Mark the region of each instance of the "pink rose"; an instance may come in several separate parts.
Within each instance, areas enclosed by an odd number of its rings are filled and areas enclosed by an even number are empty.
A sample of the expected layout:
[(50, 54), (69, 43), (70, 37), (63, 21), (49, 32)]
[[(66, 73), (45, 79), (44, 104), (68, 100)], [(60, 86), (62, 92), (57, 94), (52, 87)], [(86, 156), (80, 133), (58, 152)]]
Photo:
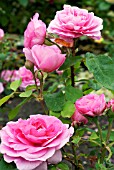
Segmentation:
[(100, 96), (96, 94), (89, 94), (85, 96), (84, 96), (76, 101), (75, 105), (77, 110), (78, 110), (80, 114), (94, 117), (97, 116), (102, 115), (102, 114), (106, 107), (106, 103), (104, 94), (101, 94)]
[(4, 32), (1, 28), (0, 31), (0, 41), (4, 36)]
[(45, 23), (44, 23), (40, 20), (38, 20), (39, 15), (40, 14), (36, 13), (31, 20), (28, 25), (24, 33), (24, 46), (28, 48), (28, 47), (31, 48), (32, 48), (33, 45), (38, 44), (40, 45), (44, 43), (46, 35), (46, 27)]
[(114, 99), (112, 99), (108, 102), (107, 107), (107, 108), (111, 108), (112, 112), (114, 112)]
[(10, 81), (14, 81), (20, 79), (19, 75), (18, 70), (3, 70), (1, 73), (1, 78), (6, 81), (9, 82)]
[(4, 90), (3, 84), (0, 82), (0, 92), (1, 94)]
[(26, 60), (28, 60), (32, 62), (38, 69), (43, 71), (46, 72), (52, 72), (59, 68), (64, 62), (66, 58), (65, 57), (66, 54), (61, 54), (61, 52), (59, 48), (55, 45), (50, 46), (42, 45), (34, 45), (31, 49), (27, 48), (24, 48), (23, 51), (25, 54)]
[(88, 123), (87, 117), (86, 119), (83, 115), (79, 113), (77, 109), (76, 109), (74, 113), (71, 118), (72, 119), (74, 126), (76, 124), (80, 125), (81, 123), (86, 124)]
[(51, 21), (47, 30), (49, 33), (53, 33), (59, 35), (60, 37), (67, 38), (71, 38), (71, 39), (79, 37), (83, 35), (89, 36), (90, 37), (94, 39), (99, 39), (101, 38), (101, 34), (100, 30), (104, 29), (102, 24), (103, 20), (100, 18), (96, 16), (95, 17), (93, 12), (88, 13), (88, 10), (84, 9), (81, 9), (77, 7), (72, 7), (69, 5), (64, 5), (64, 9), (60, 11), (57, 11), (56, 15), (55, 16), (54, 20)]
[[(22, 67), (20, 67), (19, 70), (19, 75), (22, 80), (22, 83), (20, 87), (25, 89), (28, 85), (34, 85), (35, 83), (34, 78), (33, 80), (33, 75), (31, 71), (25, 68), (27, 67), (24, 66)], [(40, 83), (38, 79), (36, 79), (37, 83), (37, 85), (40, 85)]]
[(36, 168), (38, 170), (47, 170), (47, 163), (50, 164), (55, 164), (62, 160), (62, 156), (60, 150), (69, 140), (72, 135), (74, 130), (72, 126), (68, 129), (68, 124), (63, 124), (60, 120), (53, 116), (39, 115), (31, 115), (29, 119), (25, 120), (20, 119), (16, 122), (10, 121), (12, 122), (8, 122), (6, 126), (2, 128), (0, 132), (1, 140), (0, 151), (4, 156), (4, 160), (9, 163), (13, 161), (14, 161), (16, 165), (19, 170), (32, 170)]

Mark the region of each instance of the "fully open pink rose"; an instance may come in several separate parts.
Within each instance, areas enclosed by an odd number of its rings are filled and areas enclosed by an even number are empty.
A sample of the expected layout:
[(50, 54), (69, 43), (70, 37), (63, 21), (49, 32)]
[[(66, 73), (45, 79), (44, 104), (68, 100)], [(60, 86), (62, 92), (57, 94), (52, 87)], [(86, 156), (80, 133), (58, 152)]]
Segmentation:
[(111, 108), (112, 112), (114, 112), (114, 99), (112, 99), (108, 102), (107, 107), (107, 108)]
[(93, 12), (89, 12), (85, 9), (81, 9), (77, 7), (72, 7), (69, 5), (64, 5), (64, 9), (60, 11), (57, 11), (56, 15), (55, 16), (54, 20), (51, 21), (47, 30), (50, 33), (54, 33), (60, 36), (60, 37), (67, 38), (71, 38), (71, 39), (79, 37), (83, 35), (89, 36), (90, 37), (94, 39), (99, 39), (101, 38), (101, 34), (100, 29), (101, 31), (103, 27), (102, 22), (104, 21), (100, 18), (96, 16), (95, 17)]
[(19, 170), (47, 170), (47, 163), (50, 164), (55, 164), (62, 160), (62, 156), (60, 150), (69, 140), (72, 135), (74, 130), (73, 127), (68, 128), (68, 124), (63, 124), (60, 120), (53, 116), (39, 115), (31, 115), (29, 119), (25, 120), (20, 119), (16, 122), (10, 121), (12, 122), (8, 122), (6, 126), (2, 128), (0, 132), (1, 140), (0, 151), (4, 156), (4, 160), (9, 163), (13, 161), (14, 161), (16, 165)]
[(44, 23), (40, 20), (38, 20), (39, 15), (40, 14), (36, 13), (31, 20), (28, 25), (24, 33), (24, 46), (27, 47), (31, 48), (33, 45), (38, 44), (43, 44), (45, 40), (46, 32), (46, 27), (45, 23)]
[(80, 114), (94, 117), (97, 116), (102, 115), (102, 114), (106, 107), (106, 103), (104, 94), (99, 95), (95, 94), (90, 94), (86, 95), (76, 101), (75, 105), (77, 110), (78, 110)]
[(4, 90), (3, 84), (0, 82), (0, 92), (1, 94)]
[(71, 118), (73, 122), (73, 125), (77, 124), (80, 125), (81, 123), (86, 124), (88, 123), (87, 117), (86, 119), (82, 114), (81, 115), (77, 109), (76, 109), (74, 113)]
[[(25, 89), (28, 85), (34, 85), (35, 83), (34, 78), (33, 80), (33, 75), (31, 71), (25, 68), (27, 67), (24, 66), (22, 67), (20, 67), (19, 71), (19, 75), (22, 80), (22, 83), (20, 87)], [(40, 85), (40, 83), (38, 79), (36, 79), (37, 85)]]
[(0, 41), (4, 36), (4, 32), (1, 28), (0, 31)]
[(38, 69), (43, 71), (46, 72), (52, 72), (59, 68), (64, 62), (66, 58), (65, 57), (66, 54), (61, 54), (61, 52), (59, 48), (55, 45), (50, 46), (40, 45), (34, 45), (31, 49), (27, 48), (24, 48), (23, 51), (25, 54), (26, 60), (28, 60), (32, 62)]
[(1, 78), (8, 82), (10, 81), (14, 81), (20, 79), (19, 75), (18, 70), (3, 70), (1, 73)]

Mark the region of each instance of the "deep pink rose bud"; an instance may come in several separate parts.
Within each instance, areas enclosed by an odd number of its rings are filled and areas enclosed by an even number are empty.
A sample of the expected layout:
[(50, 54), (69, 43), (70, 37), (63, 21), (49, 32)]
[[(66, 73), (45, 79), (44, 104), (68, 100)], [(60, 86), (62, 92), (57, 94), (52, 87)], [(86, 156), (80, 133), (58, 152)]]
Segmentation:
[(4, 90), (3, 83), (0, 82), (0, 92), (1, 94)]
[(0, 31), (0, 41), (4, 36), (4, 32), (1, 28)]
[(79, 113), (77, 109), (76, 109), (74, 113), (71, 118), (74, 123), (72, 124), (76, 124), (80, 125), (81, 123), (86, 124), (88, 123), (88, 119), (83, 116), (83, 115)]
[(45, 23), (44, 23), (40, 20), (38, 20), (39, 15), (40, 14), (36, 13), (31, 20), (28, 25), (24, 33), (24, 46), (28, 48), (32, 48), (33, 45), (38, 44), (40, 45), (44, 43), (46, 35), (46, 27)]
[(114, 99), (112, 99), (108, 102), (107, 107), (107, 108), (111, 108), (112, 112), (114, 112)]
[(46, 72), (52, 72), (59, 68), (64, 62), (66, 58), (65, 57), (66, 54), (61, 54), (61, 52), (59, 48), (55, 45), (50, 46), (42, 45), (34, 45), (31, 49), (27, 48), (24, 48), (23, 51), (25, 54), (26, 60), (28, 60), (32, 62), (38, 69), (43, 71)]
[(90, 94), (86, 95), (76, 101), (75, 105), (77, 110), (78, 110), (80, 114), (94, 117), (97, 116), (102, 115), (102, 114), (106, 107), (106, 103), (104, 94), (99, 95), (95, 94)]
[(68, 124), (64, 124), (57, 118), (53, 116), (42, 115), (38, 114), (40, 115), (33, 115), (29, 118), (26, 120), (19, 119), (18, 121), (14, 122), (12, 121), (7, 123), (7, 124), (0, 132), (1, 141), (0, 148), (0, 153), (2, 153), (5, 161), (8, 163), (15, 162), (16, 165), (18, 170), (48, 170), (47, 165), (48, 164), (55, 164), (59, 163), (62, 159), (62, 155), (60, 149), (67, 143), (74, 132), (74, 127), (70, 127), (70, 129)]
[(60, 11), (57, 11), (56, 15), (55, 16), (54, 20), (51, 21), (47, 30), (49, 33), (53, 33), (58, 35), (61, 37), (65, 38), (69, 38), (73, 39), (84, 35), (88, 36), (94, 39), (99, 39), (101, 38), (101, 34), (100, 30), (104, 29), (102, 24), (103, 20), (100, 18), (96, 16), (95, 17), (93, 12), (87, 12), (89, 11), (85, 9), (81, 9), (77, 7), (72, 7), (69, 5), (64, 5), (64, 9)]

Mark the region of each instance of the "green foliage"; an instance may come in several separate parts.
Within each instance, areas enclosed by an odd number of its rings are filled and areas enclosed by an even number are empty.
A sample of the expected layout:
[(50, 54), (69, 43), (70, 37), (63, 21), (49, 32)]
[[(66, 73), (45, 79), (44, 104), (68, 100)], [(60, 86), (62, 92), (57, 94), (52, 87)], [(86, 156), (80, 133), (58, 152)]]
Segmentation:
[(11, 90), (16, 91), (21, 84), (22, 82), (21, 78), (20, 80), (13, 81), (10, 85), (10, 89), (13, 89)]
[(58, 112), (62, 110), (65, 102), (65, 96), (64, 95), (61, 91), (56, 93), (50, 94), (46, 94), (44, 97), (45, 101), (47, 106), (50, 110)]
[(12, 170), (17, 170), (17, 167), (16, 169), (15, 164), (11, 164), (10, 162), (10, 164), (5, 162), (3, 158), (2, 158), (0, 162), (0, 170), (7, 170), (5, 169)]
[(113, 58), (108, 57), (110, 56), (103, 55), (99, 55), (97, 56), (93, 54), (89, 53), (87, 53), (86, 56), (86, 65), (88, 68), (90, 72), (92, 72), (96, 80), (97, 81), (105, 87), (111, 90), (114, 90), (114, 76), (113, 78), (114, 72), (114, 62)]
[(75, 110), (74, 102), (73, 104), (71, 101), (67, 101), (67, 103), (66, 101), (62, 111), (61, 112), (62, 117), (66, 117), (70, 118), (73, 114)]
[(20, 97), (30, 97), (32, 93), (32, 90), (28, 90), (24, 92), (23, 92), (18, 96)]
[(0, 106), (1, 106), (6, 102), (12, 97), (14, 93), (9, 94), (11, 95), (6, 96), (1, 99), (0, 100)]
[(67, 86), (65, 89), (65, 94), (66, 100), (68, 100), (72, 102), (72, 103), (77, 102), (75, 101), (83, 96), (83, 95), (82, 91), (77, 88), (75, 88), (71, 86)]

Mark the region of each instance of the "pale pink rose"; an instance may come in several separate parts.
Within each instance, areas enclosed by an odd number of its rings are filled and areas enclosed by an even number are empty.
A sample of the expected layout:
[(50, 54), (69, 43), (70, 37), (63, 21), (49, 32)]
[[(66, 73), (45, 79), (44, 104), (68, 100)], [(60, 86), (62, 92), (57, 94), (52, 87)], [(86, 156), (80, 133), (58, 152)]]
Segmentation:
[(4, 90), (3, 84), (0, 82), (0, 92), (1, 94)]
[(18, 70), (3, 70), (1, 73), (1, 78), (6, 81), (9, 82), (10, 81), (14, 81), (20, 79), (19, 75)]
[(112, 112), (114, 112), (114, 99), (112, 99), (108, 102), (107, 107), (107, 108), (111, 108)]
[(4, 36), (4, 32), (1, 28), (0, 31), (0, 41)]
[(75, 105), (77, 110), (78, 110), (80, 114), (94, 117), (97, 116), (102, 115), (103, 112), (106, 108), (106, 103), (104, 94), (99, 95), (95, 94), (90, 94), (86, 95), (76, 101)]
[(64, 5), (64, 9), (60, 11), (57, 11), (56, 15), (55, 16), (54, 20), (51, 21), (47, 30), (49, 33), (53, 33), (58, 35), (61, 37), (65, 38), (69, 38), (73, 39), (84, 35), (88, 36), (94, 39), (99, 39), (101, 38), (101, 34), (100, 30), (104, 29), (102, 24), (103, 20), (100, 18), (96, 16), (95, 17), (93, 12), (87, 12), (89, 11), (85, 9), (81, 9), (77, 7), (72, 7), (69, 5)]
[(7, 123), (7, 124), (0, 132), (1, 140), (0, 151), (3, 155), (4, 156), (4, 160), (9, 163), (13, 161), (14, 161), (17, 167), (17, 169), (22, 170), (47, 170), (47, 163), (50, 164), (55, 164), (62, 160), (62, 156), (60, 150), (69, 140), (72, 135), (74, 131), (73, 127), (68, 128), (68, 124), (63, 124), (60, 120), (53, 116), (42, 115), (38, 114), (40, 115), (33, 115), (29, 118), (26, 120), (19, 119), (18, 121), (14, 122), (12, 121)]
[(38, 69), (43, 71), (46, 72), (52, 72), (59, 68), (64, 62), (66, 58), (65, 57), (66, 54), (61, 54), (61, 52), (59, 48), (55, 45), (50, 46), (42, 45), (34, 45), (31, 49), (27, 48), (24, 48), (23, 51), (25, 54), (26, 60), (28, 60), (32, 62)]
[(31, 48), (32, 48), (33, 45), (38, 44), (40, 45), (44, 43), (46, 35), (46, 27), (45, 23), (44, 23), (40, 20), (38, 20), (39, 15), (40, 14), (36, 13), (31, 20), (28, 25), (24, 33), (24, 46), (28, 48), (28, 47)]
[(78, 110), (76, 109), (74, 113), (71, 118), (73, 122), (73, 125), (77, 124), (80, 125), (81, 123), (86, 124), (88, 123), (88, 119), (86, 118), (81, 114), (80, 114)]
[[(22, 67), (20, 67), (19, 70), (19, 75), (22, 80), (22, 82), (20, 88), (24, 89), (29, 85), (35, 85), (35, 83), (32, 72), (29, 70), (25, 68), (27, 67), (24, 66)], [(40, 83), (38, 79), (36, 79), (37, 85), (40, 85)]]

